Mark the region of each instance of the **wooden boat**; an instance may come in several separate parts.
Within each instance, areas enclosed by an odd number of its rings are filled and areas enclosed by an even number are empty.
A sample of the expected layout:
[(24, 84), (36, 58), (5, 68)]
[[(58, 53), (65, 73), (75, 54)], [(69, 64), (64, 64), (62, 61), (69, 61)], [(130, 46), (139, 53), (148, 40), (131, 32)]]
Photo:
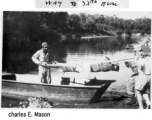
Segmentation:
[(92, 80), (91, 82), (84, 84), (70, 85), (66, 84), (68, 85), (63, 84), (68, 78), (64, 78), (61, 83), (62, 83), (62, 85), (56, 85), (46, 84), (36, 83), (22, 82), (2, 79), (2, 97), (6, 97), (22, 99), (27, 99), (30, 97), (45, 97), (47, 98), (55, 104), (62, 104), (60, 103), (69, 104), (77, 104), (75, 103), (89, 104), (97, 102), (100, 98), (105, 92), (112, 82), (115, 82), (115, 80), (110, 80), (106, 81), (98, 80)]

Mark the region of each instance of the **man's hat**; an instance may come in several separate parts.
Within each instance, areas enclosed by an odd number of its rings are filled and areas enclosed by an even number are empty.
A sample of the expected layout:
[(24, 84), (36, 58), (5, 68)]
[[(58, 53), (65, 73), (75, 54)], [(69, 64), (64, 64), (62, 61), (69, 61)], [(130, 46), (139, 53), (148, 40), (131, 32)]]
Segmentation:
[(43, 42), (42, 45), (42, 47), (49, 47), (48, 43), (47, 42)]
[(134, 51), (139, 51), (143, 50), (141, 46), (134, 46)]

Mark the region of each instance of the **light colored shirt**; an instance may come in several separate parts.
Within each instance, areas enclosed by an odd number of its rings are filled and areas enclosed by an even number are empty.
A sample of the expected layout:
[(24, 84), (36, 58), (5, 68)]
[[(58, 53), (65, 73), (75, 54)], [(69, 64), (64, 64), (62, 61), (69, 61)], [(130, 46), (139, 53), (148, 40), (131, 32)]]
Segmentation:
[(51, 61), (50, 58), (50, 52), (49, 51), (46, 53), (44, 53), (42, 49), (40, 50), (38, 50), (32, 57), (33, 62), (37, 64), (40, 64), (42, 62), (47, 62)]
[(139, 58), (137, 62), (139, 63), (140, 66), (141, 64), (141, 69), (138, 71), (141, 73), (148, 74), (146, 75), (151, 74), (151, 62), (150, 58), (152, 57), (145, 57), (143, 58)]

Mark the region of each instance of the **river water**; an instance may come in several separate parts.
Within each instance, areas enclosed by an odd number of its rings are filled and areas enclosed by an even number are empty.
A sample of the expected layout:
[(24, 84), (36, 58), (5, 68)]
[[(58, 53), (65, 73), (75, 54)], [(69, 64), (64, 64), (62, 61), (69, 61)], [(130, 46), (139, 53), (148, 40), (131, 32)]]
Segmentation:
[[(97, 60), (97, 61), (102, 59), (102, 57), (106, 55), (107, 56), (113, 59), (118, 58), (119, 58), (130, 55), (131, 52), (129, 51), (125, 51), (125, 48), (127, 44), (131, 44), (137, 41), (137, 39), (130, 38), (114, 37), (102, 37), (104, 38), (92, 39), (87, 40), (83, 40), (76, 42), (71, 43), (67, 45), (66, 46), (66, 47), (63, 46), (61, 47), (65, 49), (63, 51), (59, 50), (57, 53), (59, 54), (58, 52), (62, 52), (64, 56), (61, 58), (68, 62), (70, 61), (77, 60)], [(61, 49), (60, 47), (59, 49)]]
[(66, 61), (79, 60), (99, 61), (101, 61), (104, 56), (107, 56), (112, 59), (123, 58), (128, 56), (129, 57), (131, 56), (131, 52), (125, 50), (125, 46), (128, 44), (132, 44), (130, 43), (135, 42), (135, 39), (127, 38), (111, 37), (108, 37), (104, 38), (97, 39), (85, 40), (80, 43), (82, 44), (76, 45), (71, 45), (67, 46), (67, 52)]

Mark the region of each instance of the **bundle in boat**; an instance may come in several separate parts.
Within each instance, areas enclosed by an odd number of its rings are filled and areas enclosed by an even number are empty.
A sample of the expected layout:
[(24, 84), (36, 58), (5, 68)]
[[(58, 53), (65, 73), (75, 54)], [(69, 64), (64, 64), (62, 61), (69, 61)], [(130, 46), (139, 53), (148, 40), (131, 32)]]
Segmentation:
[(95, 63), (97, 64), (93, 64), (89, 67), (91, 68), (91, 72), (102, 72), (115, 71), (119, 71), (119, 64), (105, 63)]
[(76, 66), (72, 66), (68, 65), (66, 66), (61, 66), (61, 68), (63, 71), (64, 72), (78, 72), (75, 67)]
[(104, 61), (99, 63), (93, 64), (90, 66), (91, 70), (91, 72), (102, 72), (115, 71), (119, 71), (119, 65), (118, 61), (114, 61), (117, 63), (110, 63), (113, 61), (110, 61), (110, 58), (106, 56), (104, 59)]
[(71, 64), (71, 66), (69, 65), (65, 66), (67, 65), (61, 67), (61, 68), (63, 71), (64, 72), (80, 72), (78, 73), (87, 72), (102, 72), (115, 71), (119, 71), (119, 64), (105, 63), (100, 62), (102, 63), (95, 63), (91, 64), (86, 62), (78, 62), (78, 63), (72, 66)]
[(88, 62), (80, 61), (74, 64), (66, 64), (60, 67), (63, 71), (64, 72), (79, 72), (77, 73), (86, 72), (90, 72), (90, 64)]

